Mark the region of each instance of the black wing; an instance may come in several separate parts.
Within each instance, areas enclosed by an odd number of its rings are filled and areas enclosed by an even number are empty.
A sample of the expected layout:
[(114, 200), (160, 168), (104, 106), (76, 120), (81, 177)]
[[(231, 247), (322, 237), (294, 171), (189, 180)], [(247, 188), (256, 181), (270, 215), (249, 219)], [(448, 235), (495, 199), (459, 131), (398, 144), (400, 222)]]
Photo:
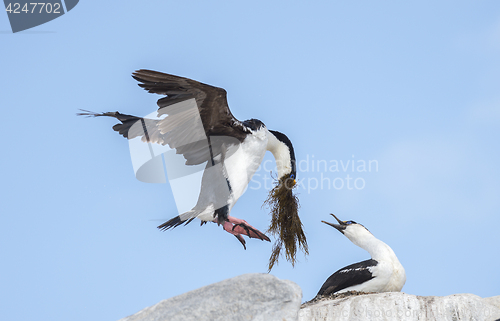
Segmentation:
[(179, 110), (170, 110), (169, 106), (194, 98), (198, 107), (200, 116), (207, 135), (214, 136), (229, 136), (237, 138), (241, 143), (244, 139), (248, 131), (244, 125), (233, 116), (229, 108), (227, 100), (227, 94), (224, 89), (208, 85), (191, 79), (154, 71), (141, 69), (133, 73), (133, 78), (140, 82), (139, 86), (151, 93), (166, 95), (166, 97), (160, 98), (157, 102), (159, 107), (158, 116), (165, 114), (176, 114)]
[[(186, 78), (149, 70), (142, 69), (133, 73), (133, 78), (140, 82), (139, 86), (151, 93), (167, 95), (157, 101), (159, 107), (158, 116), (169, 115), (161, 120), (149, 119), (113, 112), (99, 114), (86, 111), (80, 115), (113, 117), (119, 120), (122, 124), (117, 124), (112, 128), (128, 139), (140, 137), (145, 141), (166, 145), (185, 157), (187, 166), (201, 164), (221, 154), (223, 150), (227, 150), (228, 145), (233, 145), (243, 141), (249, 132), (248, 128), (235, 118), (229, 109), (227, 102), (227, 95), (224, 89), (205, 84)], [(196, 105), (190, 104), (194, 98)]]
[(317, 295), (318, 296), (326, 296), (337, 292), (343, 289), (366, 282), (374, 277), (368, 268), (376, 266), (378, 262), (372, 259), (364, 261), (349, 265), (337, 271), (328, 278), (322, 286)]

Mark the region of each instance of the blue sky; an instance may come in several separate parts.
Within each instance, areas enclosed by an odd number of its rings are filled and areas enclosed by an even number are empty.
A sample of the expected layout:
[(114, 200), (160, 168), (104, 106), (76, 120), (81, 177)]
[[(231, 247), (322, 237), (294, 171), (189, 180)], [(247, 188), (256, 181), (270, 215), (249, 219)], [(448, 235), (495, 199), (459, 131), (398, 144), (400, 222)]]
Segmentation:
[[(76, 110), (117, 111), (144, 116), (155, 110), (157, 97), (142, 90), (130, 76), (134, 70), (146, 68), (188, 77), (227, 89), (231, 111), (239, 119), (259, 118), (271, 129), (285, 132), (294, 144), (298, 161), (312, 165), (299, 171), (301, 213), (311, 254), (300, 258), (294, 269), (284, 260), (271, 272), (279, 278), (292, 280), (302, 287), (304, 301), (312, 298), (329, 275), (341, 267), (368, 258), (368, 254), (350, 243), (344, 236), (320, 222), (334, 213), (342, 219), (358, 221), (393, 248), (408, 273), (404, 292), (419, 295), (444, 295), (470, 292), (483, 297), (500, 295), (498, 240), (500, 193), (500, 1), (439, 1), (334, 2), (264, 1), (241, 2), (81, 1), (71, 12), (42, 26), (12, 35), (6, 14), (0, 15), (2, 136), (2, 164), (0, 256), (0, 319), (5, 320), (116, 320), (175, 295), (245, 273), (265, 272), (272, 244), (254, 240), (247, 241), (247, 250), (213, 223), (200, 227), (197, 222), (162, 233), (155, 226), (178, 213), (169, 184), (148, 184), (135, 180), (127, 141), (112, 130), (113, 120), (76, 118)], [(260, 207), (267, 194), (266, 188), (250, 188), (233, 209), (232, 215), (243, 219), (264, 231), (270, 222), (267, 209)], [(313, 160), (340, 164), (355, 161), (356, 168), (312, 170)], [(356, 165), (373, 160), (379, 167), (360, 172)], [(268, 167), (257, 172), (256, 182), (269, 175)], [(328, 179), (338, 184), (326, 186)]]

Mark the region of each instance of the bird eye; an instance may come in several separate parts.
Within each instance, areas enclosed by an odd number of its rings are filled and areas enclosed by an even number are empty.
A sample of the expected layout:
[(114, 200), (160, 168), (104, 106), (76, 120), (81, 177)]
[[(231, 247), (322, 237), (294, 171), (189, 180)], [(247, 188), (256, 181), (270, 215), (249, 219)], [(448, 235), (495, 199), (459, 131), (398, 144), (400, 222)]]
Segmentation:
[(348, 225), (352, 223), (352, 221), (345, 221), (345, 224)]
[(291, 174), (290, 177), (291, 179), (295, 179), (295, 174)]

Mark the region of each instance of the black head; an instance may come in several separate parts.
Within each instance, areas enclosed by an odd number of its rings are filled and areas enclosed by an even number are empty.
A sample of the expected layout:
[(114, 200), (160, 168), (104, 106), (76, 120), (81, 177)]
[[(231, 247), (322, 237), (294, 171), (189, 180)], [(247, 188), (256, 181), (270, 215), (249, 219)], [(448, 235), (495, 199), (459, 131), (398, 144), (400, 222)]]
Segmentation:
[(253, 131), (255, 131), (259, 130), (264, 127), (265, 127), (264, 123), (257, 119), (250, 119), (242, 122), (243, 125), (249, 128)]

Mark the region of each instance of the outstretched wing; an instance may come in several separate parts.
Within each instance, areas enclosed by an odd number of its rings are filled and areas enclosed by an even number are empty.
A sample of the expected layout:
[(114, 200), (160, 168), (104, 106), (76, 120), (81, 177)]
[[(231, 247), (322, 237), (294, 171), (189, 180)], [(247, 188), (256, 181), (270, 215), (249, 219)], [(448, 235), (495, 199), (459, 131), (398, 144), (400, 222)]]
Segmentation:
[(322, 286), (317, 295), (318, 296), (326, 296), (347, 288), (353, 286), (363, 283), (370, 280), (374, 277), (371, 272), (370, 269), (378, 264), (378, 262), (372, 259), (349, 265), (337, 271), (328, 278)]
[[(166, 97), (160, 98), (157, 102), (159, 108), (158, 117), (164, 114), (171, 115), (177, 115), (180, 108), (169, 108), (169, 106), (194, 98), (198, 107), (199, 113), (207, 136), (228, 136), (236, 138), (242, 143), (248, 132), (246, 127), (232, 115), (227, 102), (227, 94), (224, 89), (208, 85), (191, 79), (154, 71), (141, 69), (133, 73), (133, 78), (140, 82), (139, 86), (151, 93), (166, 95)], [(172, 119), (165, 123), (172, 124)], [(164, 124), (165, 128), (169, 126)]]
[(238, 144), (244, 140), (250, 130), (234, 117), (228, 107), (226, 90), (205, 84), (186, 78), (149, 70), (140, 69), (131, 76), (139, 82), (139, 86), (150, 92), (166, 96), (157, 100), (158, 108), (158, 117), (165, 115), (168, 117), (157, 120), (144, 118), (113, 112), (99, 114), (85, 111), (79, 115), (98, 116), (111, 116), (121, 121), (112, 128), (128, 139), (139, 137), (144, 141), (156, 143), (164, 145), (168, 144), (170, 148), (175, 149), (177, 154), (182, 154), (186, 160), (186, 165), (197, 165), (216, 158), (230, 145)]

